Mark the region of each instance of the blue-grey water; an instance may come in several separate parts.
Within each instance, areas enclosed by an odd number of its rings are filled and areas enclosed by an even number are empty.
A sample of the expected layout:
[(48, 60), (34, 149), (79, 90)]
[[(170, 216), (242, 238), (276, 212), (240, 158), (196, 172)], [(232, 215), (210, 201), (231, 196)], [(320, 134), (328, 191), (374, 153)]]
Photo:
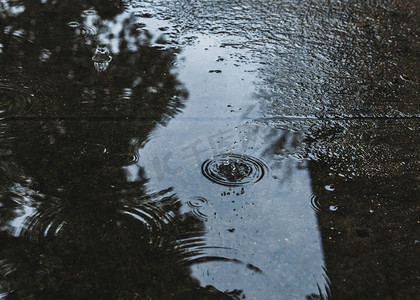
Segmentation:
[(406, 0), (362, 1), (224, 1), (218, 0), (104, 1), (0, 0), (0, 299), (415, 299), (419, 298), (420, 126), (420, 35), (419, 2)]

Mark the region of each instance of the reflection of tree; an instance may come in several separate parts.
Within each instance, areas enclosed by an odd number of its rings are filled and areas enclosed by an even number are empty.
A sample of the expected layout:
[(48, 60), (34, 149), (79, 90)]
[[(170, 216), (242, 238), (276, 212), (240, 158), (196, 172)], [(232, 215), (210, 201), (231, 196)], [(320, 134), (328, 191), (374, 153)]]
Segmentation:
[[(190, 276), (190, 271), (182, 262), (188, 251), (176, 245), (179, 238), (200, 237), (204, 224), (194, 218), (180, 214), (180, 203), (170, 189), (153, 195), (146, 193), (144, 183), (148, 181), (140, 168), (135, 182), (128, 182), (123, 168), (138, 160), (136, 149), (144, 144), (157, 123), (163, 124), (181, 109), (186, 93), (170, 70), (175, 56), (173, 51), (161, 51), (138, 43), (136, 52), (128, 51), (122, 34), (119, 47), (106, 73), (96, 73), (91, 59), (93, 51), (82, 37), (78, 38), (67, 24), (79, 16), (82, 10), (94, 7), (103, 18), (111, 18), (122, 12), (122, 8), (108, 1), (49, 1), (45, 4), (32, 1), (24, 1), (25, 10), (14, 16), (6, 13), (1, 14), (0, 31), (9, 33), (1, 37), (2, 49), (0, 56), (1, 69), (0, 76), (10, 81), (15, 94), (22, 93), (22, 86), (29, 90), (33, 98), (21, 97), (23, 110), (16, 110), (12, 104), (5, 117), (6, 129), (2, 138), (7, 146), (1, 161), (0, 176), (0, 212), (1, 230), (0, 289), (11, 298), (98, 299), (102, 298), (135, 299), (212, 299), (237, 298), (242, 294), (237, 291), (222, 293), (211, 287), (203, 288)], [(13, 221), (29, 211), (20, 232), (13, 229)]]

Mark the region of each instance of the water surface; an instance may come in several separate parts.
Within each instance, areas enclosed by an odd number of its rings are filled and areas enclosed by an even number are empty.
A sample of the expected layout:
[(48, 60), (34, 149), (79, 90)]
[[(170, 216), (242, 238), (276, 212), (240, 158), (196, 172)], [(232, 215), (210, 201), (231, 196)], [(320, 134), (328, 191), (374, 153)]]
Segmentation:
[(419, 1), (183, 1), (0, 1), (0, 299), (326, 299), (417, 299), (419, 292), (419, 192), (420, 186), (419, 33)]

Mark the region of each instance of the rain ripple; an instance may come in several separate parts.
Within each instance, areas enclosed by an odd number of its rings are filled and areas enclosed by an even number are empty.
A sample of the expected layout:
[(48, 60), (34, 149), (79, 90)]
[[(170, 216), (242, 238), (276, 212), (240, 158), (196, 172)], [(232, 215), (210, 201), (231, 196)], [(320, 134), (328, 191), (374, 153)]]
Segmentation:
[(16, 237), (23, 236), (29, 236), (30, 238), (37, 237), (35, 232), (39, 232), (38, 228), (40, 216), (38, 212), (38, 204), (45, 196), (27, 186), (18, 183), (14, 183), (8, 187), (8, 191), (3, 193), (2, 202), (8, 204), (4, 207), (11, 207), (13, 212), (10, 216), (8, 220), (4, 220), (3, 224), (0, 228), (3, 231), (7, 231), (12, 235)]
[(184, 239), (179, 239), (175, 248), (180, 251), (179, 258), (178, 262), (184, 265), (191, 265), (210, 262), (229, 262), (243, 265), (247, 268), (257, 273), (264, 273), (261, 269), (253, 265), (254, 264), (247, 263), (236, 258), (237, 254), (237, 250), (229, 247), (211, 246), (207, 245), (207, 242), (203, 236), (205, 235), (205, 232), (203, 231), (200, 236), (192, 237), (190, 236)]
[(31, 216), (26, 220), (25, 229), (25, 235), (29, 236), (30, 240), (35, 240), (37, 241), (41, 238), (54, 237), (58, 236), (60, 232), (67, 222), (63, 220), (64, 218), (60, 209), (59, 205), (52, 205), (48, 208), (45, 208), (41, 211), (37, 211)]
[(145, 225), (148, 229), (152, 231), (157, 229), (161, 230), (163, 228), (163, 224), (167, 224), (171, 222), (171, 216), (166, 215), (166, 212), (161, 208), (152, 204), (143, 204), (143, 205), (136, 207), (125, 206), (121, 212), (131, 216)]
[(190, 214), (196, 218), (200, 220), (202, 220), (206, 221), (208, 218), (208, 216), (204, 213), (201, 210), (202, 207), (208, 204), (208, 202), (205, 198), (201, 197), (195, 197), (193, 198), (187, 202), (187, 204), (191, 209)]
[(312, 195), (310, 199), (310, 204), (314, 211), (318, 213), (333, 213), (339, 211), (341, 207), (341, 205), (334, 203), (323, 203), (325, 202), (319, 200), (319, 197), (315, 196), (317, 195)]
[(80, 24), (81, 23), (74, 21), (72, 21), (68, 23), (68, 26), (75, 29), (75, 33), (79, 36), (81, 36), (87, 40), (89, 40), (96, 37), (97, 33), (95, 29), (92, 27)]
[(205, 161), (202, 165), (202, 173), (206, 178), (215, 183), (227, 186), (239, 186), (259, 182), (268, 172), (268, 167), (262, 160), (245, 154), (222, 154), (213, 157)]
[(33, 109), (35, 96), (28, 87), (19, 85), (15, 85), (7, 80), (0, 80), (0, 119), (13, 116), (22, 116), (27, 114)]
[(232, 248), (210, 245), (205, 237), (206, 233), (202, 217), (205, 217), (198, 210), (207, 204), (207, 200), (200, 197), (191, 198), (186, 204), (196, 212), (194, 213), (178, 214), (176, 208), (181, 205), (181, 202), (168, 194), (171, 190), (166, 190), (154, 195), (149, 195), (146, 199), (138, 200), (142, 202), (135, 205), (131, 204), (124, 205), (120, 212), (124, 215), (131, 217), (135, 221), (140, 223), (142, 228), (146, 228), (149, 233), (149, 244), (160, 247), (168, 247), (175, 250), (177, 254), (177, 262), (182, 265), (190, 266), (196, 264), (211, 262), (229, 262), (242, 265), (258, 273), (262, 272), (259, 268), (249, 263), (241, 261), (237, 256), (237, 250)]
[[(159, 200), (154, 199), (153, 195), (136, 204), (124, 204), (120, 210), (120, 213), (131, 217), (142, 225), (149, 233), (149, 244), (160, 244), (164, 241), (166, 236), (169, 239), (173, 239), (173, 236), (170, 236), (171, 229), (179, 222), (183, 220), (179, 215), (175, 213), (175, 208), (180, 205), (179, 201), (174, 199), (170, 195)], [(154, 196), (159, 196), (166, 191), (162, 191)]]
[(139, 161), (139, 157), (138, 153), (134, 151), (126, 152), (120, 153), (122, 152), (113, 152), (108, 149), (105, 145), (101, 144), (91, 144), (89, 149), (90, 153), (100, 156), (102, 155), (103, 157), (107, 162), (107, 164), (112, 165), (118, 167), (122, 165), (123, 166), (131, 165), (136, 163)]

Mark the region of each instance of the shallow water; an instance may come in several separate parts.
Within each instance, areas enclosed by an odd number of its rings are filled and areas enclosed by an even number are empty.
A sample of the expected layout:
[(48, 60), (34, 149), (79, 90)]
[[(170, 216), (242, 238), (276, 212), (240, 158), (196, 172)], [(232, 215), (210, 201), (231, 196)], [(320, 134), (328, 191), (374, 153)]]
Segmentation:
[(0, 1), (0, 299), (325, 299), (416, 299), (419, 293), (420, 131), (420, 60), (419, 1), (259, 1), (106, 1)]

